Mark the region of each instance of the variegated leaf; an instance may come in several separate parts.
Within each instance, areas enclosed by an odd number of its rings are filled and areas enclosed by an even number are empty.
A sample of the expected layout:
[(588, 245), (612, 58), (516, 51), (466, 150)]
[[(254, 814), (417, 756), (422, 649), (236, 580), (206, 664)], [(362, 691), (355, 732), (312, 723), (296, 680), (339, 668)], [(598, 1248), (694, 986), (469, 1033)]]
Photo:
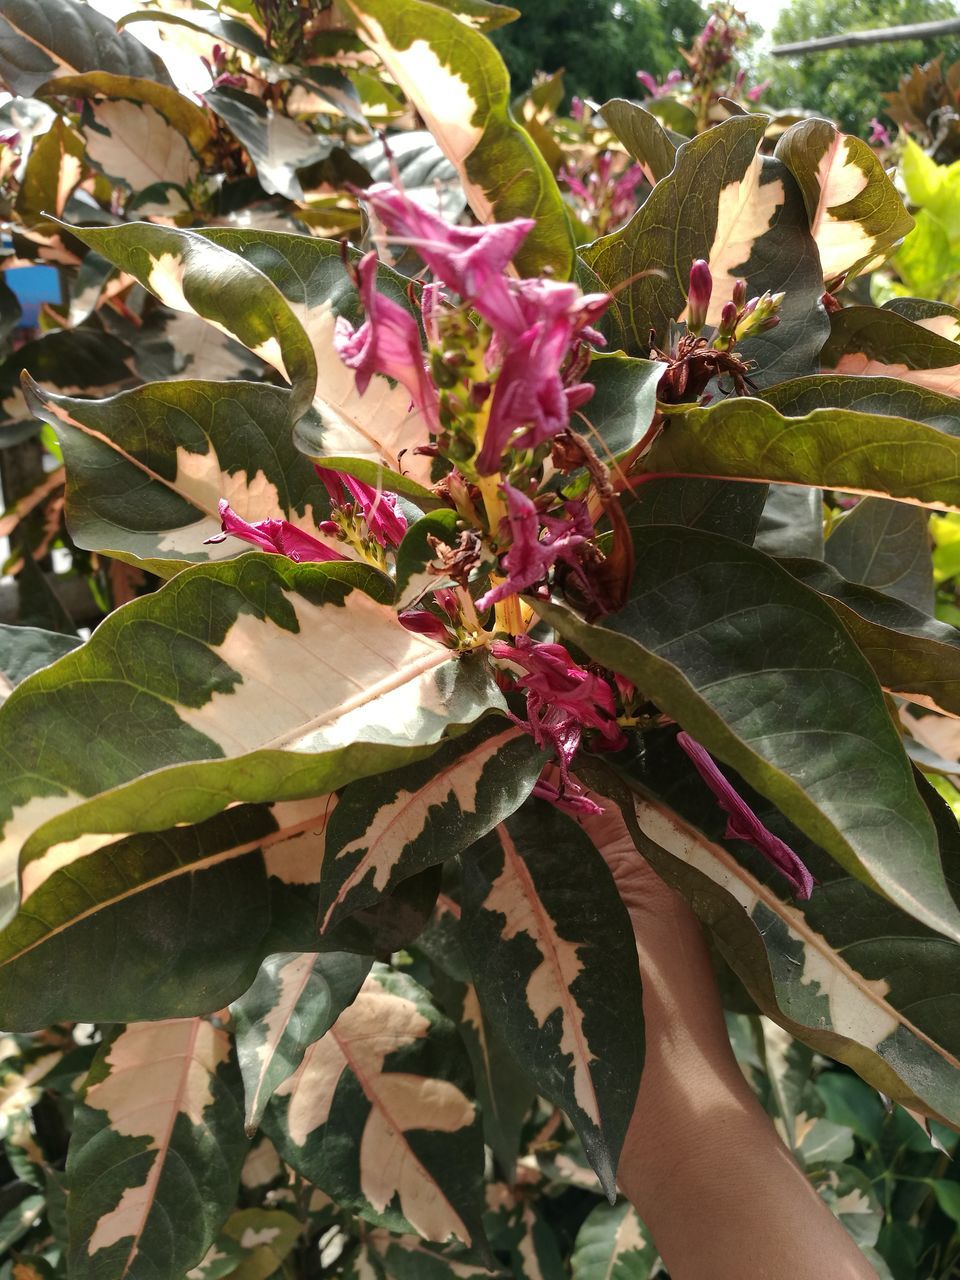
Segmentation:
[(240, 342), (282, 374), (291, 385), (290, 418), (296, 420), (309, 408), (317, 385), (317, 366), (309, 339), (281, 292), (255, 265), (195, 232), (145, 223), (131, 223), (105, 228), (70, 228), (72, 234), (152, 291), (163, 304), (174, 310), (193, 313)]
[(954, 397), (960, 395), (960, 343), (892, 309), (851, 305), (831, 315), (831, 331), (822, 353), (824, 367), (841, 374), (900, 379), (926, 389)]
[[(298, 444), (313, 456), (355, 456), (373, 467), (372, 483), (376, 483), (379, 464), (423, 486), (430, 483), (430, 460), (413, 454), (413, 446), (426, 439), (426, 428), (406, 389), (376, 374), (362, 397), (356, 390), (354, 371), (345, 365), (333, 346), (334, 327), (340, 314), (356, 325), (362, 319), (358, 295), (343, 265), (340, 243), (290, 233), (212, 228), (198, 234), (263, 272), (281, 293), (309, 336), (318, 372), (315, 412), (298, 425)], [(382, 266), (378, 270), (378, 289), (409, 308), (405, 278)], [(396, 487), (385, 479), (385, 487)]]
[(564, 204), (552, 173), (528, 133), (517, 125), (510, 112), (510, 87), (507, 69), (494, 45), (468, 23), (426, 0), (343, 0), (342, 7), (355, 23), (358, 33), (398, 83), (460, 175), (471, 207), (479, 222), (504, 221), (517, 216), (535, 217), (536, 225), (516, 255), (516, 266), (524, 276), (550, 270), (561, 279), (569, 278), (574, 268), (574, 244)]
[(932, 927), (960, 940), (960, 916), (944, 881), (933, 824), (915, 786), (910, 767), (873, 672), (830, 607), (767, 556), (738, 542), (678, 526), (650, 526), (633, 532), (636, 566), (627, 606), (596, 624), (587, 624), (563, 605), (537, 603), (543, 616), (594, 660), (628, 678), (711, 752), (734, 767), (845, 868)]
[(49, 215), (60, 216), (69, 197), (85, 173), (83, 140), (62, 117), (56, 117), (47, 132), (33, 142), (21, 180), (15, 203), (17, 215), (27, 227), (42, 225), (44, 230), (50, 230)]
[(778, 411), (771, 403), (750, 397), (733, 397), (704, 407), (670, 406), (668, 425), (645, 460), (648, 471), (707, 477), (724, 477), (825, 488), (869, 496), (890, 497), (927, 506), (960, 510), (960, 436), (905, 416), (881, 414), (840, 407), (818, 408), (796, 416)]
[(112, 73), (104, 70), (95, 70), (81, 75), (59, 76), (38, 88), (36, 97), (66, 97), (91, 101), (102, 99), (150, 105), (180, 134), (185, 138), (194, 152), (201, 152), (211, 140), (212, 132), (208, 116), (196, 102), (160, 80)]
[(236, 1210), (225, 1223), (220, 1239), (223, 1251), (232, 1254), (236, 1247), (242, 1259), (238, 1267), (228, 1273), (235, 1280), (264, 1280), (282, 1273), (281, 1268), (301, 1237), (303, 1225), (299, 1218), (280, 1209), (249, 1208)]
[(250, 989), (231, 1005), (240, 1068), (244, 1082), (246, 1129), (250, 1134), (258, 1127), (267, 1104), (274, 1091), (296, 1071), (307, 1048), (325, 1034), (358, 993), (373, 961), (367, 957), (337, 952), (322, 953), (290, 952), (268, 956)]
[(78, 5), (74, 0), (1, 0), (0, 5), (0, 78), (13, 93), (28, 97), (53, 76), (99, 71), (144, 78), (170, 85), (171, 80), (162, 60), (131, 35), (117, 32), (113, 22), (91, 5)]
[(237, 89), (225, 86), (208, 90), (204, 95), (204, 101), (229, 127), (246, 150), (254, 166), (260, 184), (268, 194), (280, 195), (289, 200), (302, 202), (305, 194), (297, 172), (328, 156), (332, 148), (330, 139), (314, 132), (307, 124), (269, 106), (256, 96)]
[(156, 108), (149, 104), (120, 100), (107, 100), (91, 106), (92, 123), (82, 127), (88, 160), (114, 183), (123, 183), (135, 194), (158, 184), (168, 184), (185, 191), (200, 175), (200, 165), (186, 138), (172, 126)]
[(464, 855), (462, 938), (482, 1008), (543, 1096), (563, 1108), (576, 1128), (608, 1195), (613, 1196), (620, 1151), (637, 1094), (643, 1055), (643, 1018), (636, 950), (629, 918), (600, 855), (576, 823), (545, 802), (530, 801)]
[(915, 224), (873, 149), (859, 137), (840, 133), (835, 125), (824, 119), (809, 119), (794, 124), (779, 137), (774, 154), (785, 164), (802, 189), (812, 232), (820, 254), (824, 279), (829, 282), (845, 276), (850, 279), (881, 264)]
[(622, 289), (617, 300), (627, 332), (626, 350), (632, 355), (648, 355), (651, 330), (665, 343), (669, 324), (685, 313), (690, 265), (696, 257), (708, 260), (715, 281), (707, 321), (715, 323), (737, 277), (746, 279), (750, 293), (785, 291), (779, 327), (742, 343), (742, 353), (758, 363), (751, 375), (760, 385), (813, 371), (827, 330), (827, 317), (818, 303), (823, 286), (817, 249), (809, 231), (801, 195), (787, 169), (777, 160), (759, 154), (766, 116), (736, 116), (679, 147), (672, 171), (658, 183), (647, 200), (627, 225), (589, 245), (582, 256), (604, 287)]
[(484, 661), (460, 659), (435, 641), (406, 631), (389, 605), (390, 582), (371, 568), (345, 564), (296, 564), (281, 557), (252, 553), (224, 563), (186, 570), (153, 595), (142, 597), (108, 618), (84, 647), (19, 686), (0, 709), (0, 749), (7, 762), (0, 788), (4, 879), (10, 879), (20, 847), (24, 900), (56, 872), (107, 843), (97, 834), (159, 831), (178, 823), (201, 821), (237, 801), (261, 803), (315, 796), (411, 758), (404, 751), (428, 749), (449, 732), (504, 702)]
[(829, 565), (816, 560), (787, 558), (780, 561), (792, 574), (825, 597), (872, 666), (881, 684), (889, 691), (952, 716), (960, 716), (960, 630), (897, 599), (870, 588), (846, 580)]
[(357, 1260), (353, 1262), (354, 1270), (350, 1274), (358, 1280), (496, 1280), (502, 1273), (492, 1273), (486, 1266), (479, 1266), (431, 1248), (416, 1236), (404, 1235), (398, 1236), (379, 1228), (369, 1233), (366, 1244), (368, 1250), (367, 1265), (372, 1269), (367, 1274), (360, 1268)]
[(249, 552), (249, 545), (235, 538), (208, 545), (207, 540), (220, 534), (219, 501), (224, 498), (244, 521), (283, 518), (322, 542), (337, 543), (318, 534), (317, 525), (329, 515), (329, 499), (312, 466), (290, 440), (290, 392), (270, 385), (250, 382), (161, 381), (101, 401), (52, 395), (31, 380), (24, 383), (30, 409), (56, 430), (67, 467), (66, 518), (72, 537), (79, 546), (103, 552), (168, 577), (192, 564), (218, 560)]
[(469, 1068), (454, 1026), (433, 1007), (427, 993), (409, 978), (377, 964), (358, 996), (324, 1037), (309, 1047), (297, 1072), (274, 1093), (263, 1124), (285, 1161), (338, 1202), (372, 1222), (441, 1242), (453, 1235), (467, 1244), (481, 1240), (482, 1146), (479, 1118), (468, 1094)]
[(601, 1204), (591, 1211), (578, 1232), (571, 1260), (572, 1280), (650, 1280), (656, 1273), (658, 1254), (647, 1230), (629, 1201), (621, 1200), (615, 1205)]
[(93, 1065), (75, 1119), (67, 1166), (70, 1276), (78, 1277), (178, 1280), (204, 1257), (233, 1203), (245, 1152), (237, 1074), (228, 1034), (201, 1018), (129, 1025), (104, 1045)]
[(426, 761), (382, 775), (374, 792), (366, 781), (344, 788), (327, 830), (327, 848), (320, 888), (319, 928), (321, 936), (355, 911), (372, 905), (407, 877), (458, 854), (519, 808), (531, 793), (545, 762), (545, 755), (522, 730), (499, 717), (492, 717), (467, 733), (445, 744)]
[[(773, 808), (741, 783), (736, 784), (763, 822), (796, 850), (819, 881), (808, 903), (786, 903), (780, 896), (776, 873), (752, 848), (723, 838), (725, 816), (677, 746), (660, 735), (650, 742), (643, 767), (631, 770), (630, 781), (638, 793), (626, 800), (628, 825), (610, 860), (626, 869), (635, 856), (633, 841), (663, 879), (684, 894), (713, 932), (723, 954), (763, 1012), (809, 1046), (849, 1065), (874, 1087), (910, 1108), (956, 1127), (960, 1124), (960, 1024), (958, 1020), (958, 947), (842, 871)], [(936, 820), (945, 872), (956, 897), (960, 899), (960, 835), (955, 818), (928, 786), (924, 793)]]

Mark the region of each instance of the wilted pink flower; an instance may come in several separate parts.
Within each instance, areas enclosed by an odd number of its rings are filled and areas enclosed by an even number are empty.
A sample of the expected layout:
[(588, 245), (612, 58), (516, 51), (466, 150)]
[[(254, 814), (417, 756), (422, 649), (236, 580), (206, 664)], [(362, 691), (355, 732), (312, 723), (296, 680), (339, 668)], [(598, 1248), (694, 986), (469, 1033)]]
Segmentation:
[(706, 750), (685, 732), (681, 730), (677, 736), (677, 742), (688, 756), (728, 817), (725, 834), (727, 838), (741, 840), (752, 845), (787, 879), (796, 897), (800, 899), (810, 899), (815, 882), (813, 876), (799, 857), (789, 846), (766, 827), (725, 777)]
[(585, 105), (582, 99), (575, 95), (571, 100), (570, 113), (572, 119), (579, 122), (583, 120), (585, 113)]
[(372, 251), (361, 259), (357, 271), (359, 292), (365, 313), (364, 322), (355, 330), (344, 316), (337, 317), (333, 340), (336, 351), (347, 366), (355, 370), (357, 391), (364, 394), (374, 373), (384, 374), (404, 386), (432, 429), (438, 424), (437, 392), (426, 372), (417, 322), (402, 306), (376, 291), (377, 255)]
[(748, 90), (746, 95), (748, 100), (755, 103), (760, 99), (765, 91), (769, 88), (772, 83), (770, 79), (766, 79)]
[(888, 147), (891, 145), (891, 139), (888, 129), (874, 116), (869, 122), (871, 133), (868, 140), (871, 145), (877, 145)]
[(402, 191), (388, 183), (377, 183), (361, 193), (384, 226), (391, 241), (412, 245), (436, 277), (473, 306), (490, 325), (508, 337), (519, 336), (525, 326), (509, 281), (504, 272), (536, 221), (526, 218), (476, 227), (460, 227), (419, 206)]
[(692, 334), (699, 334), (705, 325), (713, 287), (712, 277), (708, 263), (702, 259), (695, 259), (690, 267), (687, 315), (687, 327)]
[(568, 778), (562, 787), (542, 778), (535, 784), (532, 795), (545, 800), (574, 817), (587, 816), (597, 816), (603, 813), (603, 808), (588, 796), (574, 779)]
[(661, 84), (652, 74), (646, 71), (636, 71), (636, 77), (653, 97), (660, 97), (667, 93), (683, 80), (683, 72), (678, 69), (674, 68), (667, 75)]
[(517, 685), (526, 692), (527, 722), (520, 721), (539, 745), (554, 749), (564, 784), (569, 782), (568, 769), (579, 748), (584, 729), (596, 729), (609, 750), (620, 750), (627, 742), (616, 720), (616, 709), (612, 690), (606, 681), (576, 664), (564, 646), (554, 643), (538, 643), (521, 634), (512, 644), (495, 640), (489, 649), (494, 657), (514, 662), (527, 672), (518, 678)]
[(541, 517), (532, 500), (507, 483), (503, 483), (503, 490), (507, 503), (507, 518), (511, 545), (501, 562), (507, 578), (476, 601), (477, 609), (484, 610), (510, 595), (524, 590), (543, 579), (558, 559), (576, 563), (576, 549), (593, 536), (593, 526), (584, 503), (578, 501), (566, 503), (566, 515), (562, 517)]
[[(315, 562), (343, 560), (347, 557), (283, 519), (269, 519), (253, 523), (243, 520), (230, 506), (226, 499), (221, 499), (219, 505), (222, 533), (205, 540), (208, 544), (223, 542), (228, 534), (255, 545), (265, 552), (283, 555), (296, 562)], [(336, 533), (338, 528), (329, 521), (320, 526), (322, 532)]]
[(325, 486), (334, 505), (341, 505), (346, 501), (353, 501), (361, 512), (373, 537), (384, 547), (398, 545), (406, 532), (407, 521), (399, 507), (395, 495), (373, 487), (348, 474), (316, 465), (315, 471)]

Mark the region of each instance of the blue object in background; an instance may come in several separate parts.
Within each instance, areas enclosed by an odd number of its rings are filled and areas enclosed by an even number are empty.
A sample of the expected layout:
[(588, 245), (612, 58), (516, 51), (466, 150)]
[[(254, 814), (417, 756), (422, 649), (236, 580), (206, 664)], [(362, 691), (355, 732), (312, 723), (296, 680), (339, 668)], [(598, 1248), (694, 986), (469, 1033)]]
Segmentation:
[(22, 308), (21, 326), (31, 328), (36, 327), (42, 305), (47, 302), (62, 303), (62, 289), (59, 271), (54, 267), (42, 265), (33, 265), (24, 267), (11, 268), (3, 273), (3, 278), (17, 298)]

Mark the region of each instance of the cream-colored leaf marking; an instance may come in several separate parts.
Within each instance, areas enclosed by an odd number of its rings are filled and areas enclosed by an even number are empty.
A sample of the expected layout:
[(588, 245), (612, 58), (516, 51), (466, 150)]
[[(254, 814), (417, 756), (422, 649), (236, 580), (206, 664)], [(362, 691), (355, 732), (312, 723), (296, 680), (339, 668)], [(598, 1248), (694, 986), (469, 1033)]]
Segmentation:
[(856, 217), (838, 218), (833, 211), (853, 200), (865, 190), (869, 182), (868, 176), (854, 161), (851, 154), (855, 144), (853, 138), (837, 133), (819, 161), (816, 177), (819, 193), (818, 203), (811, 220), (811, 232), (818, 246), (824, 277), (828, 280), (844, 273), (874, 249), (875, 239)]
[(875, 1051), (901, 1025), (956, 1067), (960, 1064), (912, 1024), (886, 1001), (887, 983), (869, 980), (857, 973), (827, 941), (810, 927), (800, 912), (785, 903), (751, 875), (727, 851), (703, 838), (675, 816), (645, 802), (636, 802), (637, 822), (648, 837), (674, 856), (693, 866), (727, 891), (750, 916), (760, 903), (778, 915), (793, 938), (802, 943), (803, 967), (796, 976), (802, 985), (812, 985), (816, 994), (826, 998), (829, 1004), (829, 1026), (822, 1027)]
[(614, 1245), (610, 1262), (610, 1267), (605, 1280), (609, 1280), (617, 1260), (627, 1253), (633, 1251), (641, 1251), (647, 1247), (648, 1241), (644, 1235), (641, 1221), (634, 1209), (630, 1206), (618, 1225), (614, 1239)]
[[(21, 871), (21, 896), (24, 901), (40, 888), (54, 873), (103, 847), (105, 842), (102, 833), (89, 833), (53, 846), (40, 857), (26, 862)], [(121, 840), (127, 838), (130, 833), (116, 834), (110, 840)]]
[(309, 981), (317, 957), (316, 953), (300, 953), (277, 970), (275, 975), (278, 985), (275, 1002), (262, 1021), (263, 1040), (256, 1046), (256, 1054), (260, 1065), (260, 1069), (254, 1093), (247, 1106), (248, 1117), (257, 1112), (267, 1072), (299, 1001)]
[(13, 808), (11, 816), (7, 822), (0, 840), (0, 882), (7, 883), (16, 880), (19, 852), (27, 837), (41, 825), (78, 803), (82, 803), (85, 798), (77, 793), (66, 789), (55, 795), (33, 796), (24, 804)]
[(0, 1116), (8, 1116), (33, 1106), (39, 1095), (36, 1085), (64, 1056), (60, 1051), (43, 1055), (28, 1065), (22, 1073), (17, 1073), (4, 1081), (0, 1089)]
[(537, 947), (542, 959), (527, 981), (526, 994), (529, 1007), (541, 1029), (555, 1011), (560, 1010), (562, 1022), (560, 1053), (570, 1056), (576, 1104), (599, 1128), (600, 1112), (590, 1068), (595, 1059), (586, 1038), (583, 1026), (583, 1014), (570, 989), (583, 969), (576, 944), (561, 938), (544, 908), (529, 871), (504, 824), (497, 828), (504, 855), (504, 866), (483, 904), (484, 910), (501, 913), (505, 918), (502, 934), (505, 942), (521, 934), (527, 934)]
[(960, 364), (927, 369), (910, 369), (907, 365), (899, 363), (889, 363), (871, 358), (864, 354), (851, 352), (842, 356), (835, 366), (835, 372), (860, 376), (877, 376), (897, 378), (930, 390), (953, 396), (960, 396)]
[(354, 1280), (379, 1280), (378, 1274), (371, 1261), (368, 1245), (364, 1244), (353, 1260), (353, 1273)]
[(477, 789), (485, 767), (507, 743), (517, 737), (517, 730), (512, 726), (464, 756), (459, 757), (437, 773), (417, 792), (401, 790), (394, 799), (378, 808), (365, 831), (338, 852), (337, 859), (359, 852), (363, 855), (344, 881), (323, 920), (321, 930), (327, 927), (336, 908), (372, 869), (374, 891), (383, 892), (389, 882), (390, 875), (404, 849), (420, 836), (429, 820), (431, 809), (453, 798), (461, 813), (475, 813), (477, 803)]
[(241, 1247), (248, 1250), (261, 1246), (270, 1244), (280, 1233), (280, 1227), (266, 1227), (258, 1230), (250, 1227), (244, 1229), (240, 1239)]
[[(450, 660), (450, 652), (437, 642), (405, 630), (390, 607), (378, 604), (360, 591), (351, 592), (343, 606), (313, 604), (291, 593), (286, 597), (300, 624), (296, 633), (249, 614), (239, 614), (221, 645), (211, 649), (227, 666), (241, 673), (244, 679), (229, 692), (214, 692), (208, 702), (197, 708), (177, 706), (183, 722), (215, 742), (230, 756), (259, 748), (315, 750), (320, 742), (336, 744), (340, 739), (335, 723), (361, 707), (366, 719), (377, 700), (397, 690), (407, 713), (402, 722), (418, 719), (416, 706), (422, 692), (417, 685), (418, 678)], [(400, 708), (395, 704), (390, 713), (395, 719)]]
[(91, 128), (83, 130), (88, 156), (111, 178), (124, 181), (135, 193), (162, 181), (185, 187), (198, 176), (199, 165), (183, 135), (171, 127), (160, 113), (151, 106), (118, 100), (100, 103), (93, 108), (97, 124), (108, 129), (108, 135)]
[[(186, 298), (183, 289), (184, 259), (180, 254), (166, 252), (151, 259), (152, 265), (146, 282), (147, 286), (163, 304), (175, 310), (197, 314)], [(279, 372), (290, 382), (290, 377), (285, 365), (279, 341), (275, 336), (256, 346), (249, 349)], [(229, 337), (239, 340), (236, 334), (223, 324), (204, 316), (203, 320)]]
[(112, 1130), (124, 1136), (149, 1138), (148, 1149), (157, 1153), (143, 1186), (126, 1189), (116, 1207), (100, 1219), (87, 1245), (88, 1255), (129, 1237), (131, 1244), (123, 1271), (125, 1275), (139, 1250), (139, 1242), (152, 1209), (160, 1176), (167, 1158), (177, 1117), (183, 1113), (193, 1125), (204, 1126), (204, 1112), (213, 1103), (212, 1078), (221, 1064), (230, 1056), (230, 1041), (226, 1032), (199, 1018), (127, 1025), (111, 1046), (106, 1059), (110, 1074), (87, 1089), (85, 1103), (107, 1114)]
[(954, 342), (960, 339), (960, 321), (952, 315), (946, 314), (922, 318), (914, 321), (918, 326)]
[(452, 1233), (470, 1244), (467, 1228), (405, 1139), (406, 1130), (423, 1129), (426, 1116), (431, 1130), (452, 1134), (474, 1122), (474, 1105), (451, 1082), (383, 1070), (385, 1056), (428, 1035), (429, 1023), (413, 1002), (385, 991), (373, 977), (368, 978), (354, 1004), (344, 1011), (328, 1033), (308, 1049), (297, 1072), (279, 1087), (276, 1096), (290, 1096), (286, 1125), (292, 1141), (302, 1147), (313, 1132), (327, 1123), (336, 1087), (344, 1070), (350, 1068), (371, 1105), (359, 1151), (361, 1192), (380, 1213), (399, 1195), (401, 1213), (425, 1239), (444, 1242)]
[[(785, 200), (784, 185), (779, 179), (761, 185), (762, 163), (760, 155), (756, 153), (743, 177), (724, 186), (719, 195), (716, 232), (707, 258), (713, 279), (713, 290), (707, 316), (707, 324), (718, 324), (723, 306), (731, 298), (734, 281), (741, 276), (756, 243), (774, 225)], [(686, 319), (686, 309), (680, 319)]]
[(268, 1185), (281, 1175), (283, 1170), (279, 1156), (273, 1144), (268, 1139), (262, 1139), (250, 1149), (244, 1161), (241, 1172), (241, 1185), (248, 1188), (256, 1188)]
[(493, 211), (492, 205), (482, 188), (466, 179), (465, 162), (483, 138), (483, 124), (476, 121), (481, 106), (471, 85), (442, 60), (427, 40), (418, 38), (402, 51), (393, 45), (380, 23), (368, 14), (362, 14), (363, 39), (379, 56), (410, 102), (414, 104), (443, 152), (459, 171), (471, 208), (481, 223), (492, 221)]

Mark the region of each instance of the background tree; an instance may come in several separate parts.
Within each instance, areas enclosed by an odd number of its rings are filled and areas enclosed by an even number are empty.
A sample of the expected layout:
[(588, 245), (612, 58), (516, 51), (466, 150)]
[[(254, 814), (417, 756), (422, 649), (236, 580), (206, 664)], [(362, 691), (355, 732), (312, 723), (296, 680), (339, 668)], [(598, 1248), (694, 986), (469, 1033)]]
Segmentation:
[(698, 0), (595, 0), (519, 0), (514, 6), (522, 11), (521, 19), (493, 34), (510, 72), (515, 91), (527, 89), (536, 71), (553, 72), (564, 67), (567, 92), (603, 100), (615, 96), (639, 96), (635, 72), (642, 68), (660, 77), (681, 62), (676, 45), (686, 45), (703, 26), (707, 13)]
[[(960, 37), (943, 37), (830, 51), (786, 60), (766, 58), (762, 73), (772, 78), (772, 86), (766, 102), (777, 105), (805, 106), (837, 120), (845, 130), (862, 133), (873, 116), (882, 116), (884, 105), (883, 92), (895, 89), (899, 78), (916, 63), (923, 63), (943, 52), (946, 65), (960, 57)], [(852, 31), (956, 17), (959, 6), (948, 0), (795, 0), (781, 15), (772, 33), (774, 45)]]

